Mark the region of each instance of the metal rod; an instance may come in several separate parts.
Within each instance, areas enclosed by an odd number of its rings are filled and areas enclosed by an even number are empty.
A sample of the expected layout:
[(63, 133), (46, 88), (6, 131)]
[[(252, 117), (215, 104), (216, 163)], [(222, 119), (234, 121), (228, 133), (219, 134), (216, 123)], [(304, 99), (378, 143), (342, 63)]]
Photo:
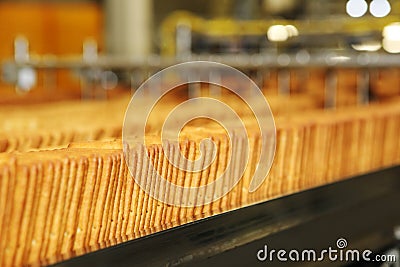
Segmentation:
[(336, 107), (337, 87), (337, 73), (333, 70), (329, 69), (326, 74), (325, 87), (325, 108), (332, 108)]
[(278, 93), (284, 95), (289, 95), (290, 93), (290, 71), (287, 69), (282, 69), (278, 71)]
[(357, 77), (357, 103), (360, 104), (367, 104), (369, 101), (370, 76), (369, 71), (370, 70), (364, 69), (362, 69), (358, 72)]
[[(141, 59), (133, 57), (124, 57), (99, 55), (97, 59), (89, 60), (83, 60), (81, 56), (75, 56), (51, 58), (52, 59), (40, 57), (34, 59), (30, 58), (24, 61), (19, 61), (11, 60), (5, 63), (14, 64), (18, 67), (29, 66), (40, 69), (75, 69), (93, 67), (97, 67), (109, 69), (138, 69), (147, 68), (152, 70), (156, 70), (187, 61), (203, 60), (214, 61), (229, 65), (235, 67), (245, 69), (280, 68), (283, 66), (278, 62), (279, 55), (265, 57), (265, 54), (247, 55), (237, 55), (225, 54), (216, 56), (214, 55), (205, 56), (201, 55), (192, 55), (181, 59), (173, 57), (162, 57), (158, 55), (152, 55), (145, 59)], [(379, 68), (396, 67), (400, 67), (400, 55), (391, 55), (380, 53), (374, 53), (377, 59), (371, 62), (366, 65), (359, 62), (357, 53), (353, 53), (334, 56), (330, 55), (328, 60), (326, 55), (322, 53), (310, 54), (310, 61), (305, 65), (297, 62), (296, 55), (287, 55), (288, 63), (284, 66), (287, 68), (304, 68), (313, 67), (336, 68), (356, 68), (375, 67)]]

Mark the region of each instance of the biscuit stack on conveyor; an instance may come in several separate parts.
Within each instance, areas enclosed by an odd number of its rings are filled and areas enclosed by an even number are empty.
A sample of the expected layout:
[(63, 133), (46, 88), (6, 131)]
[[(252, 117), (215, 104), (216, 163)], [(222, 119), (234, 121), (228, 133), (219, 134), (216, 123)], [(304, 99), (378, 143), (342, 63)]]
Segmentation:
[[(27, 151), (37, 149), (61, 147), (65, 147), (72, 142), (78, 142), (92, 140), (100, 140), (110, 138), (120, 138), (125, 111), (130, 100), (130, 95), (107, 101), (88, 101), (84, 102), (76, 101), (69, 101), (23, 106), (16, 105), (0, 106), (0, 152), (21, 151)], [(281, 96), (271, 96), (268, 99), (274, 114), (281, 114), (296, 111), (320, 108), (321, 104), (315, 99), (305, 96), (298, 96), (293, 98)], [(166, 103), (162, 107), (171, 109), (175, 107), (176, 103)], [(162, 122), (156, 122), (152, 123), (156, 125)]]
[[(256, 165), (260, 148), (260, 136), (252, 119), (245, 117), (250, 134), (250, 159), (242, 179), (228, 194), (213, 203), (193, 208), (185, 208), (167, 205), (151, 198), (136, 184), (130, 175), (123, 157), (121, 140), (84, 142), (67, 145), (71, 141), (95, 140), (120, 136), (122, 117), (128, 101), (122, 100), (112, 103), (91, 103), (82, 107), (67, 105), (28, 111), (28, 115), (35, 117), (37, 121), (32, 130), (24, 130), (24, 122), (16, 123), (22, 129), (13, 136), (4, 129), (2, 134), (4, 143), (18, 142), (11, 147), (3, 144), (3, 151), (18, 150), (23, 151), (45, 147), (65, 146), (59, 149), (22, 152), (0, 153), (0, 266), (25, 265), (43, 265), (55, 262), (216, 214), (336, 181), (384, 167), (400, 163), (400, 100), (360, 107), (351, 107), (335, 110), (319, 110), (319, 104), (299, 98), (299, 100), (277, 99), (269, 101), (276, 116), (277, 140), (275, 159), (267, 180), (253, 193), (248, 192), (249, 184)], [(217, 144), (216, 162), (203, 171), (195, 173), (184, 172), (173, 167), (164, 157), (164, 152), (174, 156), (177, 152), (168, 147), (163, 153), (157, 134), (147, 137), (147, 150), (158, 171), (166, 175), (170, 181), (178, 185), (193, 186), (204, 185), (215, 179), (226, 168), (229, 156), (234, 157), (233, 164), (240, 164), (242, 152), (232, 155), (225, 132), (220, 127), (204, 124), (186, 127), (181, 134), (181, 152), (191, 160), (199, 156), (198, 143), (203, 137), (211, 137)], [(149, 167), (137, 160), (134, 173), (137, 179), (150, 179)], [(35, 138), (48, 141), (35, 142), (29, 139), (29, 132), (36, 133)], [(58, 109), (70, 109), (69, 113), (56, 114)], [(136, 151), (138, 160), (144, 151)], [(154, 128), (160, 121), (150, 121)], [(53, 116), (62, 117), (61, 121), (54, 120)], [(169, 194), (168, 188), (158, 188)], [(283, 109), (285, 105), (291, 107), (290, 111)], [(93, 116), (101, 116), (93, 121)], [(53, 114), (46, 115), (51, 109)], [(214, 192), (222, 188), (213, 188)]]

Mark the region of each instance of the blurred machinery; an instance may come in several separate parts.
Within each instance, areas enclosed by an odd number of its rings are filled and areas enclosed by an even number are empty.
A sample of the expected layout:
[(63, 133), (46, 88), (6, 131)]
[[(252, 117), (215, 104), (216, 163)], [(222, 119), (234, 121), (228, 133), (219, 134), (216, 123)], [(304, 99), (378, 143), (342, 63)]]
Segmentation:
[[(187, 11), (179, 11), (169, 14), (161, 23), (159, 29), (159, 53), (152, 53), (155, 49), (151, 46), (152, 32), (152, 8), (157, 13), (157, 3), (139, 0), (131, 1), (104, 1), (105, 41), (105, 52), (99, 38), (83, 39), (81, 45), (83, 54), (53, 55), (31, 53), (29, 46), (30, 40), (25, 37), (16, 37), (14, 41), (14, 60), (3, 62), (3, 80), (9, 83), (14, 83), (19, 90), (28, 91), (40, 83), (42, 87), (54, 87), (61, 74), (54, 75), (54, 70), (67, 71), (80, 80), (76, 87), (80, 88), (82, 97), (87, 98), (94, 94), (101, 98), (105, 96), (104, 89), (108, 90), (121, 84), (135, 89), (148, 76), (160, 69), (178, 62), (193, 60), (210, 60), (220, 62), (239, 68), (251, 76), (261, 87), (284, 94), (302, 90), (301, 85), (311, 76), (318, 76), (321, 81), (317, 86), (325, 88), (326, 107), (335, 106), (335, 101), (337, 83), (352, 83), (352, 89), (357, 92), (356, 102), (361, 103), (368, 102), (369, 97), (379, 96), (381, 79), (387, 71), (396, 72), (400, 63), (400, 55), (396, 54), (398, 47), (400, 27), (398, 11), (400, 6), (397, 2), (393, 4), (390, 14), (382, 18), (366, 15), (360, 18), (351, 18), (346, 14), (332, 14), (328, 16), (319, 16), (318, 12), (324, 9), (316, 4), (307, 4), (307, 8), (314, 11), (302, 11), (299, 15), (285, 15), (291, 7), (296, 11), (299, 7), (289, 0), (277, 7), (265, 0), (259, 7), (255, 0), (246, 6), (236, 1), (225, 1), (215, 10), (210, 8), (211, 19), (207, 19)], [(266, 19), (253, 10), (261, 9), (268, 5)], [(344, 3), (334, 4), (334, 8), (340, 6), (342, 13), (345, 8)], [(45, 70), (42, 78), (38, 78), (37, 70)], [(398, 89), (394, 89), (394, 94), (398, 94)], [(328, 4), (326, 9), (333, 8)], [(275, 13), (284, 15), (279, 17)]]
[[(333, 163), (346, 162), (347, 144), (344, 131), (366, 139), (356, 142), (362, 149), (363, 141), (385, 136), (383, 129), (388, 129), (388, 135), (394, 143), (374, 150), (353, 149), (351, 156), (365, 154), (391, 152), (395, 162), (397, 158), (398, 106), (391, 100), (400, 97), (400, 1), (373, 0), (369, 1), (359, 0), (336, 1), (254, 0), (188, 1), (104, 0), (98, 1), (21, 2), (0, 1), (0, 62), (1, 66), (0, 105), (22, 107), (26, 104), (50, 102), (54, 100), (78, 100), (79, 104), (66, 102), (62, 105), (43, 109), (32, 127), (40, 128), (40, 119), (65, 131), (73, 126), (59, 127), (58, 121), (47, 114), (49, 110), (58, 110), (68, 120), (69, 116), (82, 117), (80, 122), (88, 133), (81, 131), (95, 140), (120, 137), (121, 127), (110, 110), (119, 110), (125, 101), (91, 106), (81, 100), (108, 99), (135, 91), (143, 81), (159, 70), (177, 63), (196, 60), (216, 61), (239, 69), (252, 78), (266, 96), (274, 95), (287, 96), (298, 95), (310, 97), (316, 116), (321, 108), (331, 109), (364, 105), (373, 102), (391, 103), (392, 109), (382, 121), (374, 117), (378, 107), (370, 111), (352, 109), (356, 122), (342, 114), (331, 114), (338, 123), (328, 135), (324, 119), (309, 122), (306, 116), (300, 119), (302, 128), (292, 127), (291, 115), (304, 112), (289, 109), (280, 98), (276, 106), (289, 111), (282, 116), (281, 140), (282, 156), (292, 155), (291, 147), (304, 141), (304, 150), (296, 151), (304, 166), (319, 156), (311, 159), (304, 156), (310, 150), (319, 148), (310, 132), (320, 139), (340, 144), (338, 160), (329, 158)], [(90, 254), (58, 264), (64, 266), (119, 264), (129, 266), (135, 259), (144, 266), (159, 265), (174, 266), (194, 263), (200, 265), (210, 260), (214, 265), (222, 265), (228, 252), (237, 251), (229, 262), (234, 266), (262, 246), (259, 239), (264, 238), (278, 247), (284, 242), (301, 246), (300, 241), (308, 240), (314, 248), (326, 248), (331, 240), (344, 233), (358, 245), (385, 252), (391, 249), (398, 251), (400, 237), (391, 231), (400, 221), (398, 209), (399, 194), (399, 165), (382, 170), (335, 183), (232, 211), (155, 234), (151, 238), (132, 240), (113, 249)], [(34, 141), (15, 141), (13, 145), (48, 149), (40, 131), (37, 138), (26, 137), (24, 127), (28, 119), (24, 117), (16, 125), (24, 139)], [(72, 130), (68, 134), (43, 134), (52, 142), (88, 141)], [(1, 140), (4, 154), (12, 151), (8, 137), (13, 135), (11, 126)], [(315, 233), (292, 242), (293, 232)], [(104, 119), (95, 120), (95, 132), (89, 122), (102, 109)], [(198, 88), (188, 86), (189, 94), (198, 94)], [(104, 130), (113, 121), (112, 134)], [(160, 250), (156, 256), (146, 252)], [(356, 220), (367, 222), (360, 227)], [(386, 167), (381, 161), (375, 167)], [(101, 151), (101, 144), (92, 151)], [(296, 176), (303, 171), (295, 169)], [(330, 170), (331, 174), (340, 170)]]

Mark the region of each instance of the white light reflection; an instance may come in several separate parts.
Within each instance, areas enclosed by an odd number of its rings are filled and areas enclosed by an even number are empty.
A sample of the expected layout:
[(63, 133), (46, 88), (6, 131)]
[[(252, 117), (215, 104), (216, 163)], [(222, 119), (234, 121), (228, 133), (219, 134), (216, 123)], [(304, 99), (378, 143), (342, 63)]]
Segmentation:
[(365, 0), (349, 0), (346, 5), (346, 12), (352, 17), (360, 17), (364, 15), (367, 11), (368, 9), (368, 5)]

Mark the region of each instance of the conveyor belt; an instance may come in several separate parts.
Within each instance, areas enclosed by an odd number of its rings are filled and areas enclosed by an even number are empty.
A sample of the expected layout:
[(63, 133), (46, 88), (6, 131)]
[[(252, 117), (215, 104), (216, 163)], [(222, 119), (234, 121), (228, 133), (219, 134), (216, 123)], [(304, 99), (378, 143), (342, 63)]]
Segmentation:
[[(383, 248), (396, 245), (393, 230), (396, 225), (400, 225), (400, 165), (382, 170), (332, 184), (309, 190), (211, 217), (91, 253), (62, 262), (54, 266), (265, 266), (267, 262), (259, 262), (255, 254), (266, 244), (272, 248), (299, 249), (312, 248), (318, 250), (335, 245), (338, 238), (346, 238), (351, 248), (368, 249), (377, 252)], [(339, 265), (332, 262), (316, 262), (312, 265)], [(302, 264), (291, 261), (292, 266)]]

